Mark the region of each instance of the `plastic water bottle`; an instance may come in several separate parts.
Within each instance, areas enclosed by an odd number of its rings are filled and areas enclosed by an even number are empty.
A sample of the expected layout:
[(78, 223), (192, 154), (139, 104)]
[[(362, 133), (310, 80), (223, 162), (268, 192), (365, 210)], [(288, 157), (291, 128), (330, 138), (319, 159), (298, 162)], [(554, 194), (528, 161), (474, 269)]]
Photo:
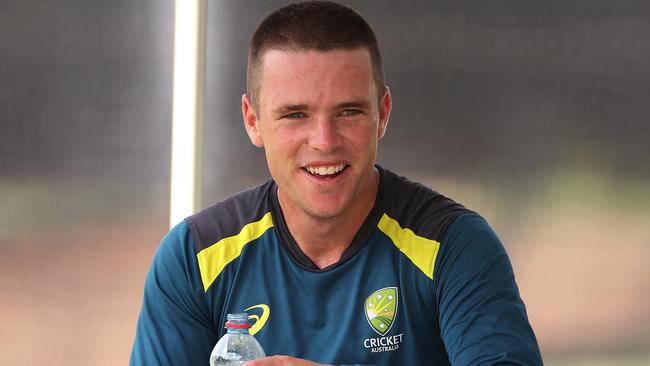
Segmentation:
[(242, 365), (246, 362), (252, 360), (265, 357), (265, 354), (261, 346), (258, 342), (249, 332), (251, 325), (248, 320), (248, 313), (239, 313), (237, 314), (228, 314), (225, 326), (227, 333), (218, 341), (211, 354), (210, 359), (210, 366), (229, 365)]

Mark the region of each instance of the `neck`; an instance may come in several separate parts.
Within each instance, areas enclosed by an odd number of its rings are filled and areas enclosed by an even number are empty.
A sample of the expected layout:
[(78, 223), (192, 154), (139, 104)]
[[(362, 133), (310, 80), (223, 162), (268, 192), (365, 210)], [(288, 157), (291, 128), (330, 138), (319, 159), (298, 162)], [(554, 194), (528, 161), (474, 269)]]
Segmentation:
[(286, 225), (300, 249), (320, 268), (324, 268), (339, 261), (342, 255), (352, 242), (354, 237), (374, 206), (379, 184), (379, 174), (374, 168), (369, 183), (363, 194), (359, 197), (339, 215), (325, 218), (311, 215), (287, 202), (283, 194), (278, 189), (278, 200), (283, 210)]

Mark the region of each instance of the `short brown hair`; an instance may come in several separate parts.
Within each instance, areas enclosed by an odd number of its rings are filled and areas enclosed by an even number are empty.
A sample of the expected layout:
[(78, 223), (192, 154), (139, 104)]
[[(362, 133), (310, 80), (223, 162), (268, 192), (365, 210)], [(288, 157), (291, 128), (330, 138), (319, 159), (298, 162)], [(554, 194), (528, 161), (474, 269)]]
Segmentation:
[(375, 33), (363, 17), (353, 10), (345, 6), (328, 1), (309, 1), (293, 4), (280, 8), (265, 18), (259, 25), (250, 42), (248, 58), (247, 83), (247, 95), (255, 107), (259, 101), (262, 59), (266, 51), (270, 49), (288, 51), (309, 50), (328, 51), (336, 49), (346, 49), (367, 48), (370, 54), (373, 71), (373, 76), (376, 86), (379, 100), (383, 96), (384, 80), (382, 61)]

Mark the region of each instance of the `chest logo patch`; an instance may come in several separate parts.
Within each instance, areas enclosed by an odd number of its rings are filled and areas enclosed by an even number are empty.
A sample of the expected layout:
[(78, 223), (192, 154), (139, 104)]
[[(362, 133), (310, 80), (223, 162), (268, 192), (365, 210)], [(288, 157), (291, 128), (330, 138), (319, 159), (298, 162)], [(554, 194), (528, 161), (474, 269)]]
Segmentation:
[[(270, 307), (266, 304), (257, 304), (244, 310), (249, 313), (249, 320), (253, 320), (255, 321), (249, 331), (253, 335), (260, 331), (267, 321), (270, 315)], [(256, 313), (259, 313), (261, 310), (261, 315), (257, 315)], [(251, 314), (252, 310), (256, 310), (255, 312)]]
[(381, 336), (386, 335), (392, 327), (398, 308), (398, 291), (397, 287), (385, 287), (374, 292), (366, 298), (364, 305), (366, 318), (370, 326)]

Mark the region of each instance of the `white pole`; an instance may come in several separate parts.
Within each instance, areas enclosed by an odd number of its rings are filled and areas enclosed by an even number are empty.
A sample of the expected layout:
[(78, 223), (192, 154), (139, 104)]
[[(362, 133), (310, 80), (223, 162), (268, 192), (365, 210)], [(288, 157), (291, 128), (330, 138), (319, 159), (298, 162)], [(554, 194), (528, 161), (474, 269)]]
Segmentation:
[(170, 226), (174, 226), (184, 218), (199, 209), (202, 177), (201, 170), (204, 79), (205, 45), (205, 0), (175, 0), (174, 50), (172, 138), (170, 213)]

